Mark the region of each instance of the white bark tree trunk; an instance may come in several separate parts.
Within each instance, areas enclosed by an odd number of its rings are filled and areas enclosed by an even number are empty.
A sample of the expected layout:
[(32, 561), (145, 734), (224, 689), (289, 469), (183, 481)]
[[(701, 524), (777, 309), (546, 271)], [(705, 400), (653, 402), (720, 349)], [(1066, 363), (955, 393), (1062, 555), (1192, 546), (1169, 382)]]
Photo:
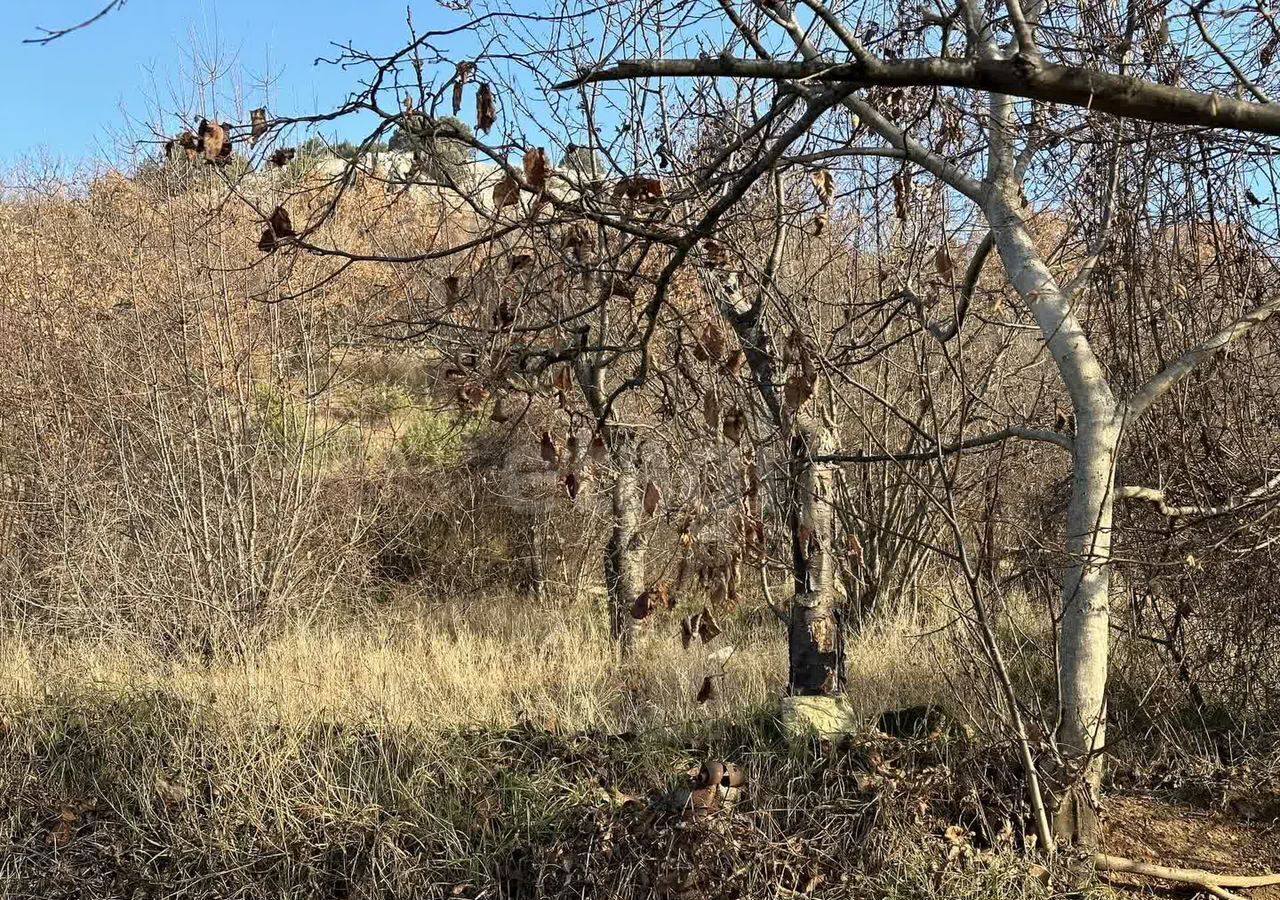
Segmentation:
[(1070, 764), (1071, 784), (1064, 787), (1053, 823), (1058, 840), (1093, 845), (1100, 838), (1097, 814), (1102, 767), (1100, 752), (1106, 741), (1106, 693), (1109, 646), (1109, 594), (1116, 453), (1121, 433), (1121, 418), (1113, 405), (1101, 400), (1077, 414), (1072, 490), (1068, 512), (1066, 543), (1068, 557), (1062, 585), (1062, 615), (1058, 650), (1060, 674), (1059, 692), (1061, 715), (1057, 744)]
[(1069, 505), (1066, 540), (1067, 561), (1062, 584), (1062, 619), (1058, 645), (1060, 715), (1058, 745), (1069, 765), (1060, 787), (1054, 827), (1059, 840), (1090, 846), (1098, 841), (1097, 796), (1103, 766), (1097, 752), (1105, 742), (1106, 692), (1109, 646), (1109, 584), (1116, 453), (1121, 435), (1123, 413), (1068, 299), (1043, 260), (1018, 211), (1013, 189), (1001, 192), (995, 184), (984, 208), (1003, 264), (1011, 282), (1037, 322), (1070, 397), (1077, 425), (1074, 439), (1072, 491)]

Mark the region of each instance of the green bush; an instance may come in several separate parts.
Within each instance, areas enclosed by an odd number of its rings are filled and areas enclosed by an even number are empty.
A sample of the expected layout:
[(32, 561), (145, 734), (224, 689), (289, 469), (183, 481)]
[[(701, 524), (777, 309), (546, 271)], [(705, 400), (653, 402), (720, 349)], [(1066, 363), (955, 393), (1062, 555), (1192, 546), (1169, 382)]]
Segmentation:
[(290, 397), (276, 385), (268, 383), (255, 385), (254, 398), (256, 418), (261, 434), (270, 444), (278, 448), (296, 447), (305, 437), (307, 426), (307, 414), (304, 405)]
[(458, 462), (461, 457), (466, 428), (463, 423), (451, 420), (440, 412), (429, 410), (416, 410), (404, 425), (397, 442), (398, 448), (408, 464), (415, 467), (442, 467)]

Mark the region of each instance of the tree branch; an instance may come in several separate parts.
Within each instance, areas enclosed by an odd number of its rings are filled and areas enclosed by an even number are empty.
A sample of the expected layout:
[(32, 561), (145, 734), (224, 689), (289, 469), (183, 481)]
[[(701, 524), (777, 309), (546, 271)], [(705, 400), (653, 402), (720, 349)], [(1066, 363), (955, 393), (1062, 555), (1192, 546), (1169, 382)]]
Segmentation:
[(1139, 862), (1122, 857), (1098, 853), (1093, 856), (1094, 865), (1099, 871), (1139, 875), (1203, 887), (1232, 888), (1260, 887), (1280, 884), (1280, 874), (1271, 874), (1258, 876), (1226, 875), (1194, 869), (1175, 868)]
[(73, 32), (89, 27), (113, 11), (124, 7), (128, 0), (112, 0), (105, 7), (89, 18), (71, 26), (55, 29), (38, 28), (44, 35), (40, 37), (23, 39), (22, 43), (31, 44), (47, 45)]
[(897, 453), (869, 454), (850, 454), (836, 453), (814, 457), (814, 462), (847, 463), (865, 463), (923, 461), (985, 447), (1014, 438), (1046, 442), (1070, 451), (1074, 448), (1070, 437), (1054, 432), (1020, 426), (1011, 426), (1000, 431), (921, 451), (904, 451)]
[(842, 63), (813, 60), (799, 61), (751, 60), (728, 57), (693, 59), (623, 60), (611, 68), (583, 72), (578, 78), (555, 85), (560, 91), (585, 84), (660, 76), (677, 77), (728, 77), (841, 82), (858, 87), (885, 86), (946, 86), (998, 93), (1089, 109), (1144, 121), (1228, 129), (1280, 137), (1280, 104), (1259, 104), (1089, 69), (1033, 61), (1021, 56), (1013, 59), (977, 59), (963, 60), (928, 58)]
[(1277, 474), (1250, 492), (1241, 496), (1233, 497), (1216, 506), (1173, 506), (1168, 503), (1163, 489), (1139, 486), (1122, 486), (1117, 488), (1116, 495), (1118, 499), (1132, 500), (1151, 503), (1161, 515), (1170, 518), (1205, 517), (1221, 516), (1241, 509), (1255, 502), (1266, 498), (1280, 483), (1280, 474)]
[(1211, 35), (1203, 21), (1202, 14), (1203, 9), (1207, 4), (1208, 0), (1202, 0), (1191, 6), (1190, 11), (1202, 38), (1224, 62), (1230, 69), (1240, 84), (1248, 90), (1262, 103), (1272, 103), (1271, 98), (1249, 78), (1245, 74), (1231, 57)]
[(1127, 402), (1131, 420), (1136, 419), (1180, 381), (1200, 365), (1273, 316), (1280, 308), (1280, 295), (1237, 319), (1228, 326), (1200, 344), (1188, 350), (1137, 389)]

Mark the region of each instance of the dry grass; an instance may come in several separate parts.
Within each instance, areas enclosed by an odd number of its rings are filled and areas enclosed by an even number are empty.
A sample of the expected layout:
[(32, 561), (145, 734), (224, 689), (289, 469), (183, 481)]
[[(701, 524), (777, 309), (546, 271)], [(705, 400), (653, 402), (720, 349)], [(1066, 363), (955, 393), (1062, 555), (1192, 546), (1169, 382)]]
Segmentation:
[[(703, 706), (694, 699), (707, 669), (701, 645), (682, 650), (675, 619), (661, 620), (640, 655), (619, 666), (601, 612), (583, 604), (532, 608), (515, 598), (466, 604), (446, 604), (424, 611), (381, 609), (368, 625), (298, 626), (251, 654), (207, 660), (196, 654), (169, 658), (138, 642), (90, 645), (82, 639), (59, 645), (8, 636), (0, 645), (0, 677), (14, 701), (36, 704), (49, 697), (161, 692), (235, 720), (303, 727), (319, 722), (381, 723), (398, 728), (450, 729), (471, 726), (505, 727), (522, 720), (561, 731), (642, 729), (758, 709), (780, 695), (785, 679), (785, 645), (780, 625), (731, 622), (709, 650), (729, 644), (735, 648), (716, 698)], [(848, 657), (851, 700), (867, 716), (894, 706), (943, 700), (950, 677), (948, 649), (938, 635), (914, 640), (903, 623), (887, 623), (851, 641)]]
[[(163, 657), (139, 644), (55, 646), (9, 636), (0, 646), (0, 813), (0, 898), (208, 897), (654, 897), (655, 882), (686, 877), (705, 840), (722, 848), (696, 897), (758, 896), (780, 883), (798, 891), (815, 878), (827, 880), (831, 897), (951, 895), (977, 898), (1039, 896), (1020, 863), (1005, 850), (973, 861), (946, 862), (950, 846), (938, 825), (963, 814), (975, 783), (968, 774), (934, 793), (940, 765), (963, 766), (985, 754), (939, 744), (911, 750), (899, 765), (920, 771), (923, 782), (903, 781), (882, 797), (858, 795), (878, 756), (857, 744), (834, 754), (781, 744), (764, 705), (779, 694), (785, 675), (784, 643), (778, 625), (730, 621), (713, 646), (736, 646), (721, 696), (702, 707), (693, 701), (704, 667), (702, 647), (682, 651), (674, 621), (663, 622), (640, 657), (622, 667), (615, 662), (601, 612), (584, 605), (533, 609), (508, 599), (474, 604), (449, 603), (424, 611), (380, 609), (376, 624), (301, 628), (238, 660)], [(855, 638), (849, 652), (850, 698), (868, 715), (889, 706), (938, 698), (953, 673), (938, 636), (916, 640), (900, 625)], [(751, 770), (753, 811), (691, 829), (659, 809), (686, 769), (707, 756), (738, 759)], [(644, 797), (645, 804), (619, 807), (609, 797)]]

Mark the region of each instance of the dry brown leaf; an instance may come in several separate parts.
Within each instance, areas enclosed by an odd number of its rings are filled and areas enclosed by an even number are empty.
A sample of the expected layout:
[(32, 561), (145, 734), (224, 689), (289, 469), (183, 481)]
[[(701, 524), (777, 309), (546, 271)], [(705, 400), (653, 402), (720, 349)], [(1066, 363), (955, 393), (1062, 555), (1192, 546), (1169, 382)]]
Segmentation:
[(282, 148), (274, 152), (271, 156), (269, 162), (276, 167), (283, 167), (290, 163), (295, 157), (296, 150), (292, 148)]
[(189, 160), (194, 160), (198, 153), (199, 141), (195, 134), (189, 131), (184, 131), (177, 137), (166, 142), (164, 146), (166, 157), (172, 160), (185, 156)]
[(596, 463), (602, 462), (606, 459), (607, 453), (607, 449), (603, 440), (599, 434), (594, 434), (588, 448), (588, 454), (592, 461)]
[(507, 298), (503, 297), (497, 305), (494, 311), (492, 319), (493, 323), (496, 327), (507, 327), (514, 323), (515, 319), (514, 313)]
[(460, 112), (463, 102), (464, 90), (475, 68), (475, 64), (471, 62), (459, 62), (456, 68), (452, 91), (452, 111), (455, 116)]
[(746, 426), (746, 416), (740, 407), (733, 407), (724, 414), (722, 425), (722, 431), (725, 437), (736, 445), (740, 443)]
[(476, 382), (469, 382), (460, 387), (458, 393), (458, 400), (463, 407), (472, 411), (477, 411), (489, 396), (489, 391), (482, 385)]
[(557, 368), (553, 374), (552, 383), (555, 388), (566, 391), (573, 389), (574, 379), (572, 371), (569, 365), (565, 364)]
[(708, 359), (714, 361), (719, 361), (723, 355), (725, 347), (724, 335), (719, 325), (715, 320), (710, 320), (704, 328), (701, 340), (701, 344)]
[(571, 471), (566, 475), (565, 482), (566, 491), (569, 499), (574, 500), (578, 495), (580, 488), (579, 481), (575, 473)]
[(645, 514), (649, 516), (654, 515), (658, 507), (661, 497), (661, 493), (659, 488), (656, 483), (649, 481), (645, 487), (643, 499), (643, 506)]
[(505, 407), (505, 401), (503, 397), (499, 396), (495, 402), (490, 415), (490, 419), (494, 422), (500, 424), (507, 422), (510, 416)]
[(740, 374), (745, 358), (741, 349), (733, 349), (726, 358), (722, 368), (725, 374), (731, 377), (735, 377)]
[(611, 276), (609, 279), (609, 296), (614, 296), (626, 299), (634, 300), (638, 294), (635, 285), (616, 277)]
[(911, 177), (905, 173), (898, 173), (891, 178), (894, 195), (895, 212), (898, 219), (905, 221), (908, 215), (908, 205), (911, 189)]
[(584, 248), (594, 245), (593, 231), (585, 224), (581, 222), (574, 222), (565, 231), (561, 240), (561, 248), (571, 252), (575, 258), (581, 260)]
[(724, 246), (719, 242), (713, 239), (709, 239), (704, 242), (704, 261), (706, 266), (710, 268), (722, 268), (728, 264), (728, 255)]
[(682, 648), (687, 650), (691, 644), (693, 637), (697, 632), (697, 615), (695, 614), (681, 619), (681, 634)]
[(720, 424), (720, 406), (714, 394), (709, 391), (704, 398), (704, 419), (709, 428), (714, 432), (719, 430)]
[(551, 467), (555, 467), (558, 463), (559, 459), (559, 454), (554, 439), (548, 430), (542, 433), (540, 444), (540, 458)]
[(813, 236), (820, 236), (825, 232), (828, 224), (828, 215), (824, 213), (816, 216), (813, 222)]
[(179, 806), (189, 798), (190, 792), (188, 788), (167, 779), (158, 773), (154, 780), (154, 787), (156, 795), (168, 806)]
[(632, 618), (638, 621), (646, 619), (654, 610), (651, 592), (646, 590), (639, 595), (634, 602), (631, 612)]
[(945, 243), (934, 254), (933, 261), (935, 269), (940, 277), (944, 278), (949, 278), (955, 269), (955, 264), (950, 254), (949, 249)]
[(710, 700), (715, 699), (717, 692), (713, 680), (711, 676), (705, 676), (701, 686), (696, 696), (696, 702), (700, 704), (704, 704)]
[(494, 96), (488, 83), (483, 83), (478, 88), (476, 98), (476, 128), (479, 133), (486, 133), (490, 131), (496, 120), (496, 108)]
[(79, 822), (79, 815), (73, 806), (65, 806), (60, 813), (58, 818), (45, 835), (45, 842), (52, 847), (59, 848), (66, 846), (74, 838)]
[(815, 380), (813, 376), (802, 372), (797, 372), (787, 380), (784, 390), (784, 405), (788, 411), (794, 412), (800, 409), (813, 395)]
[(547, 179), (552, 169), (546, 157), (545, 148), (536, 148), (527, 152), (523, 159), (523, 168), (525, 180), (536, 192), (540, 193), (545, 190)]
[(493, 187), (492, 192), (494, 210), (500, 210), (507, 206), (519, 204), (520, 185), (511, 176), (507, 175)]
[(217, 123), (202, 119), (197, 132), (200, 153), (204, 156), (207, 162), (221, 164), (229, 160), (232, 150), (232, 144), (229, 134), (230, 126), (223, 123)]
[(820, 201), (824, 207), (830, 207), (834, 194), (834, 180), (831, 172), (826, 169), (820, 169), (812, 174), (811, 179), (815, 186)]
[(281, 206), (277, 206), (268, 220), (267, 227), (261, 235), (258, 246), (262, 252), (272, 253), (280, 246), (280, 242), (289, 238), (296, 237), (288, 212)]
[(660, 179), (648, 176), (632, 175), (620, 179), (613, 189), (612, 195), (615, 202), (623, 199), (645, 201), (653, 201), (662, 198), (665, 192), (663, 184)]
[(710, 609), (705, 606), (698, 615), (698, 635), (704, 644), (709, 642), (721, 633), (721, 629), (715, 621)]
[(460, 298), (460, 280), (458, 275), (448, 275), (443, 280), (447, 306), (451, 308), (459, 302)]
[(251, 124), (250, 145), (254, 146), (268, 130), (267, 117), (267, 110), (264, 108), (256, 108), (251, 111)]

